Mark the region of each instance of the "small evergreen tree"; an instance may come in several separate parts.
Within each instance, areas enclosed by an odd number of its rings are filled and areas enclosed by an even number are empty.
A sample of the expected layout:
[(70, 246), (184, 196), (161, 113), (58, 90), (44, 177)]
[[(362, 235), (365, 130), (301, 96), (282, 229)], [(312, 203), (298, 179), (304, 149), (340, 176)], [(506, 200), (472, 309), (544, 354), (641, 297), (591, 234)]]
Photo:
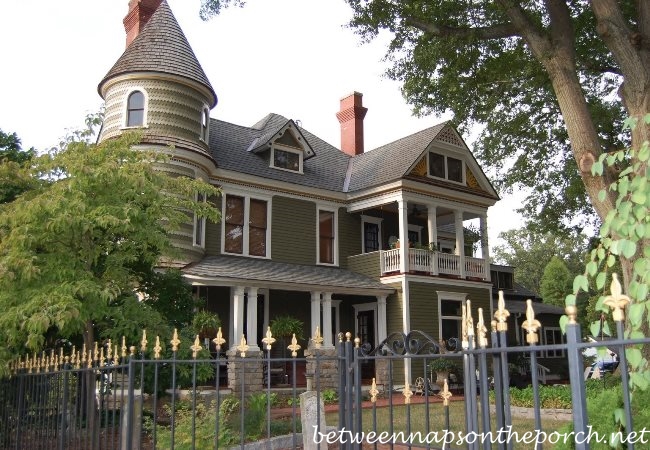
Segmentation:
[(561, 307), (564, 307), (566, 295), (566, 293), (571, 291), (573, 277), (563, 260), (554, 255), (545, 267), (541, 281), (541, 287), (540, 292), (544, 303)]

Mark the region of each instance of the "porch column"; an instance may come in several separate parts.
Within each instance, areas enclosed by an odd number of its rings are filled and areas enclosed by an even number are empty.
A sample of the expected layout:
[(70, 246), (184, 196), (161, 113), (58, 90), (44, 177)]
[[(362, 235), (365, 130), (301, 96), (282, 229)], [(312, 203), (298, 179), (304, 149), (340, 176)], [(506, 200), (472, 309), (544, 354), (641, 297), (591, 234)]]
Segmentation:
[(434, 251), (431, 262), (431, 275), (438, 275), (438, 263), (436, 249), (437, 251), (437, 243), (438, 239), (437, 234), (437, 209), (435, 205), (427, 205), (428, 214), (427, 227), (428, 225), (429, 251)]
[(486, 214), (480, 214), (480, 233), (482, 258), (484, 259), (485, 269), (485, 281), (491, 281), (490, 261), (488, 239), (487, 216)]
[(320, 326), (320, 312), (321, 292), (317, 291), (311, 291), (311, 327), (310, 338), (313, 337), (316, 331), (316, 327)]
[(377, 302), (378, 306), (377, 311), (377, 339), (379, 343), (380, 343), (387, 338), (387, 324), (386, 307), (387, 295), (381, 295), (377, 297)]
[(399, 235), (400, 247), (399, 251), (400, 259), (400, 273), (407, 273), (409, 269), (408, 260), (408, 231), (407, 202), (402, 199), (397, 201), (398, 205)]
[(333, 348), (332, 337), (332, 293), (327, 292), (323, 294), (322, 304), (323, 312), (323, 327), (322, 331), (323, 341), (323, 347), (328, 348)]
[(244, 286), (237, 286), (233, 288), (233, 295), (231, 317), (231, 322), (233, 331), (232, 333), (231, 348), (235, 348), (240, 342), (243, 331), (243, 326), (244, 318), (243, 314), (244, 310)]
[(247, 290), (247, 334), (246, 332), (247, 343), (251, 350), (259, 350), (257, 332), (258, 318), (257, 309), (258, 287), (249, 287)]
[(459, 269), (461, 278), (466, 278), (465, 269), (464, 240), (463, 225), (463, 212), (459, 210), (454, 210), (455, 220), (456, 242), (455, 254), (459, 257)]

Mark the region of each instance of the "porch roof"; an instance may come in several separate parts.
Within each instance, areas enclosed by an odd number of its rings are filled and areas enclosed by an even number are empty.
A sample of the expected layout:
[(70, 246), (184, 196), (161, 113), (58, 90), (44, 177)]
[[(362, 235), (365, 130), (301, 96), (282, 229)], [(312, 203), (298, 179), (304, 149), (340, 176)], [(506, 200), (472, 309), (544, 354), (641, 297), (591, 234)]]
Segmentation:
[(293, 264), (269, 260), (225, 255), (207, 257), (200, 261), (189, 265), (181, 270), (187, 279), (198, 284), (211, 285), (216, 285), (220, 284), (264, 287), (296, 291), (316, 291), (360, 295), (387, 295), (394, 292), (393, 288), (367, 276), (348, 270), (335, 267)]
[[(562, 315), (565, 313), (564, 309), (558, 306), (543, 303), (539, 302), (533, 302), (533, 308), (536, 314), (549, 314)], [(506, 309), (511, 313), (526, 313), (527, 304), (525, 301), (517, 300), (506, 300), (505, 305)]]

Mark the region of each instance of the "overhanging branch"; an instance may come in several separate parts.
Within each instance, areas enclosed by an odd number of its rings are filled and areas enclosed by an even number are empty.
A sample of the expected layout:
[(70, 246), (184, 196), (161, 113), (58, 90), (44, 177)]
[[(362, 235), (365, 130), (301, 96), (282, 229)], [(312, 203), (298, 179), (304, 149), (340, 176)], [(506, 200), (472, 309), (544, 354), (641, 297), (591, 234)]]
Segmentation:
[(517, 36), (518, 34), (512, 24), (508, 23), (501, 24), (488, 27), (450, 27), (432, 22), (428, 22), (412, 17), (406, 17), (405, 22), (409, 25), (437, 37), (454, 37), (464, 39), (472, 38), (482, 40), (498, 39)]

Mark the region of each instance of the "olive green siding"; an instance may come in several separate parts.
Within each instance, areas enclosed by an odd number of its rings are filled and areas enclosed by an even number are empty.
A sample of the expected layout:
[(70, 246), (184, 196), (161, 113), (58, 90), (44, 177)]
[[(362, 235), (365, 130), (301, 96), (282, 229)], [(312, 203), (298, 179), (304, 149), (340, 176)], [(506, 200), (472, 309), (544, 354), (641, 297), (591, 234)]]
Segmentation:
[(347, 268), (352, 271), (365, 275), (372, 278), (379, 279), (381, 274), (381, 253), (379, 251), (368, 253), (355, 255), (347, 257)]
[(281, 262), (312, 265), (316, 263), (316, 247), (317, 243), (316, 232), (316, 206), (314, 202), (278, 196), (274, 196), (272, 200), (272, 227), (271, 248), (272, 260)]
[(201, 146), (202, 144), (199, 138), (201, 130), (201, 114), (204, 107), (208, 102), (206, 98), (196, 90), (185, 85), (167, 80), (132, 79), (119, 82), (110, 87), (106, 95), (106, 106), (101, 140), (115, 137), (121, 134), (125, 125), (126, 103), (128, 94), (135, 89), (141, 89), (145, 92), (146, 102), (146, 122), (145, 135), (168, 136), (194, 141)]
[(361, 222), (359, 214), (349, 214), (345, 208), (339, 208), (338, 215), (338, 230), (339, 266), (347, 269), (349, 261), (348, 257), (352, 255), (356, 255), (361, 253)]

